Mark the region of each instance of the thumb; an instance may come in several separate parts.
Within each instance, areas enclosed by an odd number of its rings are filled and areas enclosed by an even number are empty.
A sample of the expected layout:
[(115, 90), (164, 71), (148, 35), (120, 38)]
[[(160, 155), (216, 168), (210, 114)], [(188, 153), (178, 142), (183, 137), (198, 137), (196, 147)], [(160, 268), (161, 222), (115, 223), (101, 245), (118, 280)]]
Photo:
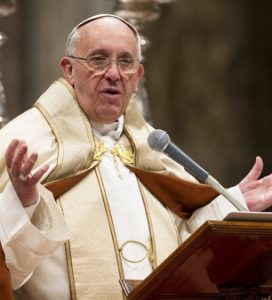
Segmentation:
[(249, 181), (253, 181), (257, 180), (260, 176), (263, 170), (263, 161), (261, 157), (257, 156), (254, 164), (249, 172), (240, 183), (244, 183)]

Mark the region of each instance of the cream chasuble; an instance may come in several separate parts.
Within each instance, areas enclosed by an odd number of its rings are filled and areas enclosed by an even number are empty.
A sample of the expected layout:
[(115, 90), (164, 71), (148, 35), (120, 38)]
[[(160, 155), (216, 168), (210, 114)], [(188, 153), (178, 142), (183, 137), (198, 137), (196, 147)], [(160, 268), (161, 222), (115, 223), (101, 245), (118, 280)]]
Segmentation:
[[(46, 161), (50, 166), (43, 183), (52, 182), (80, 174), (89, 169), (90, 173), (77, 184), (59, 197), (56, 201), (71, 232), (71, 237), (65, 245), (65, 252), (61, 246), (58, 250), (45, 252), (36, 269), (26, 270), (25, 280), (31, 276), (21, 289), (22, 293), (31, 291), (32, 299), (47, 300), (68, 300), (67, 294), (71, 293), (71, 299), (113, 300), (122, 300), (123, 296), (119, 282), (119, 278), (143, 279), (179, 245), (179, 237), (176, 226), (166, 207), (157, 200), (129, 170), (126, 165), (149, 171), (181, 178), (187, 181), (195, 181), (182, 168), (164, 155), (152, 151), (147, 145), (146, 140), (153, 128), (144, 121), (132, 98), (126, 113), (124, 127), (120, 118), (116, 128), (100, 128), (96, 125), (91, 126), (89, 121), (81, 110), (74, 96), (72, 87), (62, 78), (51, 85), (35, 104), (35, 110), (24, 116), (31, 118), (35, 114), (40, 125), (39, 130), (35, 134), (32, 142), (48, 144), (46, 154), (41, 148), (37, 168)], [(221, 218), (230, 211), (236, 210), (221, 198), (204, 209), (204, 213), (195, 212), (188, 222), (182, 222), (182, 234), (187, 237), (191, 233), (208, 218), (214, 219), (214, 210), (217, 218)], [(43, 214), (43, 205), (38, 205), (31, 221), (35, 230), (46, 225), (41, 223), (44, 219), (36, 217)], [(6, 172), (1, 172), (3, 187), (8, 180)], [(51, 295), (49, 283), (53, 283), (57, 292)], [(43, 250), (33, 248), (33, 252), (38, 253)], [(41, 239), (46, 239), (41, 231)], [(48, 214), (48, 220), (54, 215)], [(132, 151), (133, 156), (126, 155)], [(40, 261), (37, 254), (36, 262)], [(20, 129), (24, 128), (19, 122)], [(17, 266), (14, 262), (15, 273)], [(4, 249), (8, 254), (8, 249)]]
[[(71, 230), (71, 238), (66, 245), (67, 264), (68, 266), (72, 299), (124, 299), (118, 279), (128, 277), (141, 279), (147, 276), (152, 269), (150, 260), (155, 267), (165, 259), (179, 244), (179, 237), (172, 218), (160, 202), (142, 186), (124, 165), (128, 161), (120, 161), (118, 157), (107, 152), (102, 156), (103, 160), (99, 161), (96, 157), (99, 151), (98, 140), (94, 135), (92, 128), (73, 97), (73, 91), (65, 81), (61, 80), (50, 87), (35, 105), (42, 113), (55, 134), (59, 146), (58, 164), (47, 180), (53, 180), (75, 174), (89, 167), (94, 170), (70, 190), (61, 196), (57, 201)], [(144, 139), (144, 145), (149, 132), (146, 126), (142, 126), (143, 119), (135, 111), (130, 115), (137, 118), (138, 127), (128, 121), (128, 114), (126, 115), (125, 132), (118, 140), (118, 144), (131, 149), (134, 153), (135, 157), (130, 163), (138, 165), (145, 161), (150, 168), (153, 164), (156, 169), (165, 170), (153, 154), (152, 160), (147, 153), (152, 151), (147, 146), (139, 147), (136, 139)], [(125, 194), (116, 191), (117, 200), (123, 207), (123, 212), (116, 209), (115, 197), (112, 196), (112, 183), (110, 178), (115, 171), (114, 178), (118, 181), (114, 185), (120, 183), (124, 186), (128, 184), (132, 186), (133, 196), (124, 189)], [(108, 147), (112, 147), (112, 141), (106, 138), (104, 142)], [(140, 214), (139, 219), (134, 216), (132, 208), (136, 209)], [(142, 232), (137, 228), (127, 229), (131, 226), (135, 227), (143, 226)], [(132, 206), (128, 205), (127, 201), (132, 201)], [(114, 149), (119, 153), (122, 149)], [(122, 176), (128, 182), (121, 180)], [(145, 154), (139, 155), (143, 150)], [(142, 160), (145, 156), (148, 160)], [(125, 208), (129, 209), (127, 213)]]

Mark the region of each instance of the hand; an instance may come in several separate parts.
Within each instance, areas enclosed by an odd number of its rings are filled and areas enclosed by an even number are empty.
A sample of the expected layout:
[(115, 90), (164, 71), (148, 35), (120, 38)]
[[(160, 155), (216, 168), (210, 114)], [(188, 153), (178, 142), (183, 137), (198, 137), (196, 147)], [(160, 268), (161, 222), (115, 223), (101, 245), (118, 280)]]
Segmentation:
[(243, 194), (249, 210), (254, 211), (261, 211), (271, 206), (272, 204), (272, 174), (271, 174), (260, 179), (259, 178), (263, 170), (263, 162), (260, 157), (256, 157), (255, 163), (250, 171), (246, 177), (241, 181), (239, 185), (240, 189)]
[(28, 157), (27, 150), (28, 146), (27, 146), (26, 142), (22, 140), (14, 139), (9, 145), (6, 154), (6, 162), (8, 174), (11, 182), (23, 206), (28, 206), (32, 205), (36, 202), (38, 197), (37, 184), (41, 178), (45, 173), (48, 169), (48, 165), (45, 165), (40, 168), (34, 173), (32, 173), (33, 166), (36, 162), (38, 157), (38, 153), (33, 153)]

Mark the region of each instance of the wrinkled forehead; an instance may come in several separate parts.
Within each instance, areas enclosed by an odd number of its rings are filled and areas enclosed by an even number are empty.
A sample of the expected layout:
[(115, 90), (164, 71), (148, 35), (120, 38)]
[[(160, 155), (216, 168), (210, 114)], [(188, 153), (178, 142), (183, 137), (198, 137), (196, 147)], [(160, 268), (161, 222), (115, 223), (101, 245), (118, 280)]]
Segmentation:
[(122, 18), (116, 15), (108, 14), (100, 14), (88, 18), (84, 20), (74, 27), (70, 34), (69, 35), (67, 41), (67, 45), (69, 45), (71, 39), (74, 33), (80, 28), (86, 24), (87, 24), (93, 21), (101, 18), (108, 17), (114, 18), (119, 20), (125, 24), (131, 29), (137, 40), (138, 40), (139, 36), (139, 34), (135, 27), (128, 22)]

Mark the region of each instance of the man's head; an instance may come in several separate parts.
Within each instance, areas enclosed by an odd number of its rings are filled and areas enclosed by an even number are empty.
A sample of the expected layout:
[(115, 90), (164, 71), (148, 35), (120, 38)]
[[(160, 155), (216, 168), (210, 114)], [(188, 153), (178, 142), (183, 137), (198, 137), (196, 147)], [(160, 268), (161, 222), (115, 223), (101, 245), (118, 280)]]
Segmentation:
[(76, 26), (69, 36), (67, 43), (67, 56), (63, 57), (60, 63), (64, 76), (74, 88), (76, 97), (82, 109), (90, 119), (98, 123), (112, 123), (121, 115), (125, 112), (129, 101), (133, 93), (137, 92), (138, 87), (138, 83), (143, 74), (143, 67), (140, 63), (141, 54), (140, 51), (140, 40), (137, 31), (130, 24), (116, 16), (108, 15), (101, 15), (88, 19)]

